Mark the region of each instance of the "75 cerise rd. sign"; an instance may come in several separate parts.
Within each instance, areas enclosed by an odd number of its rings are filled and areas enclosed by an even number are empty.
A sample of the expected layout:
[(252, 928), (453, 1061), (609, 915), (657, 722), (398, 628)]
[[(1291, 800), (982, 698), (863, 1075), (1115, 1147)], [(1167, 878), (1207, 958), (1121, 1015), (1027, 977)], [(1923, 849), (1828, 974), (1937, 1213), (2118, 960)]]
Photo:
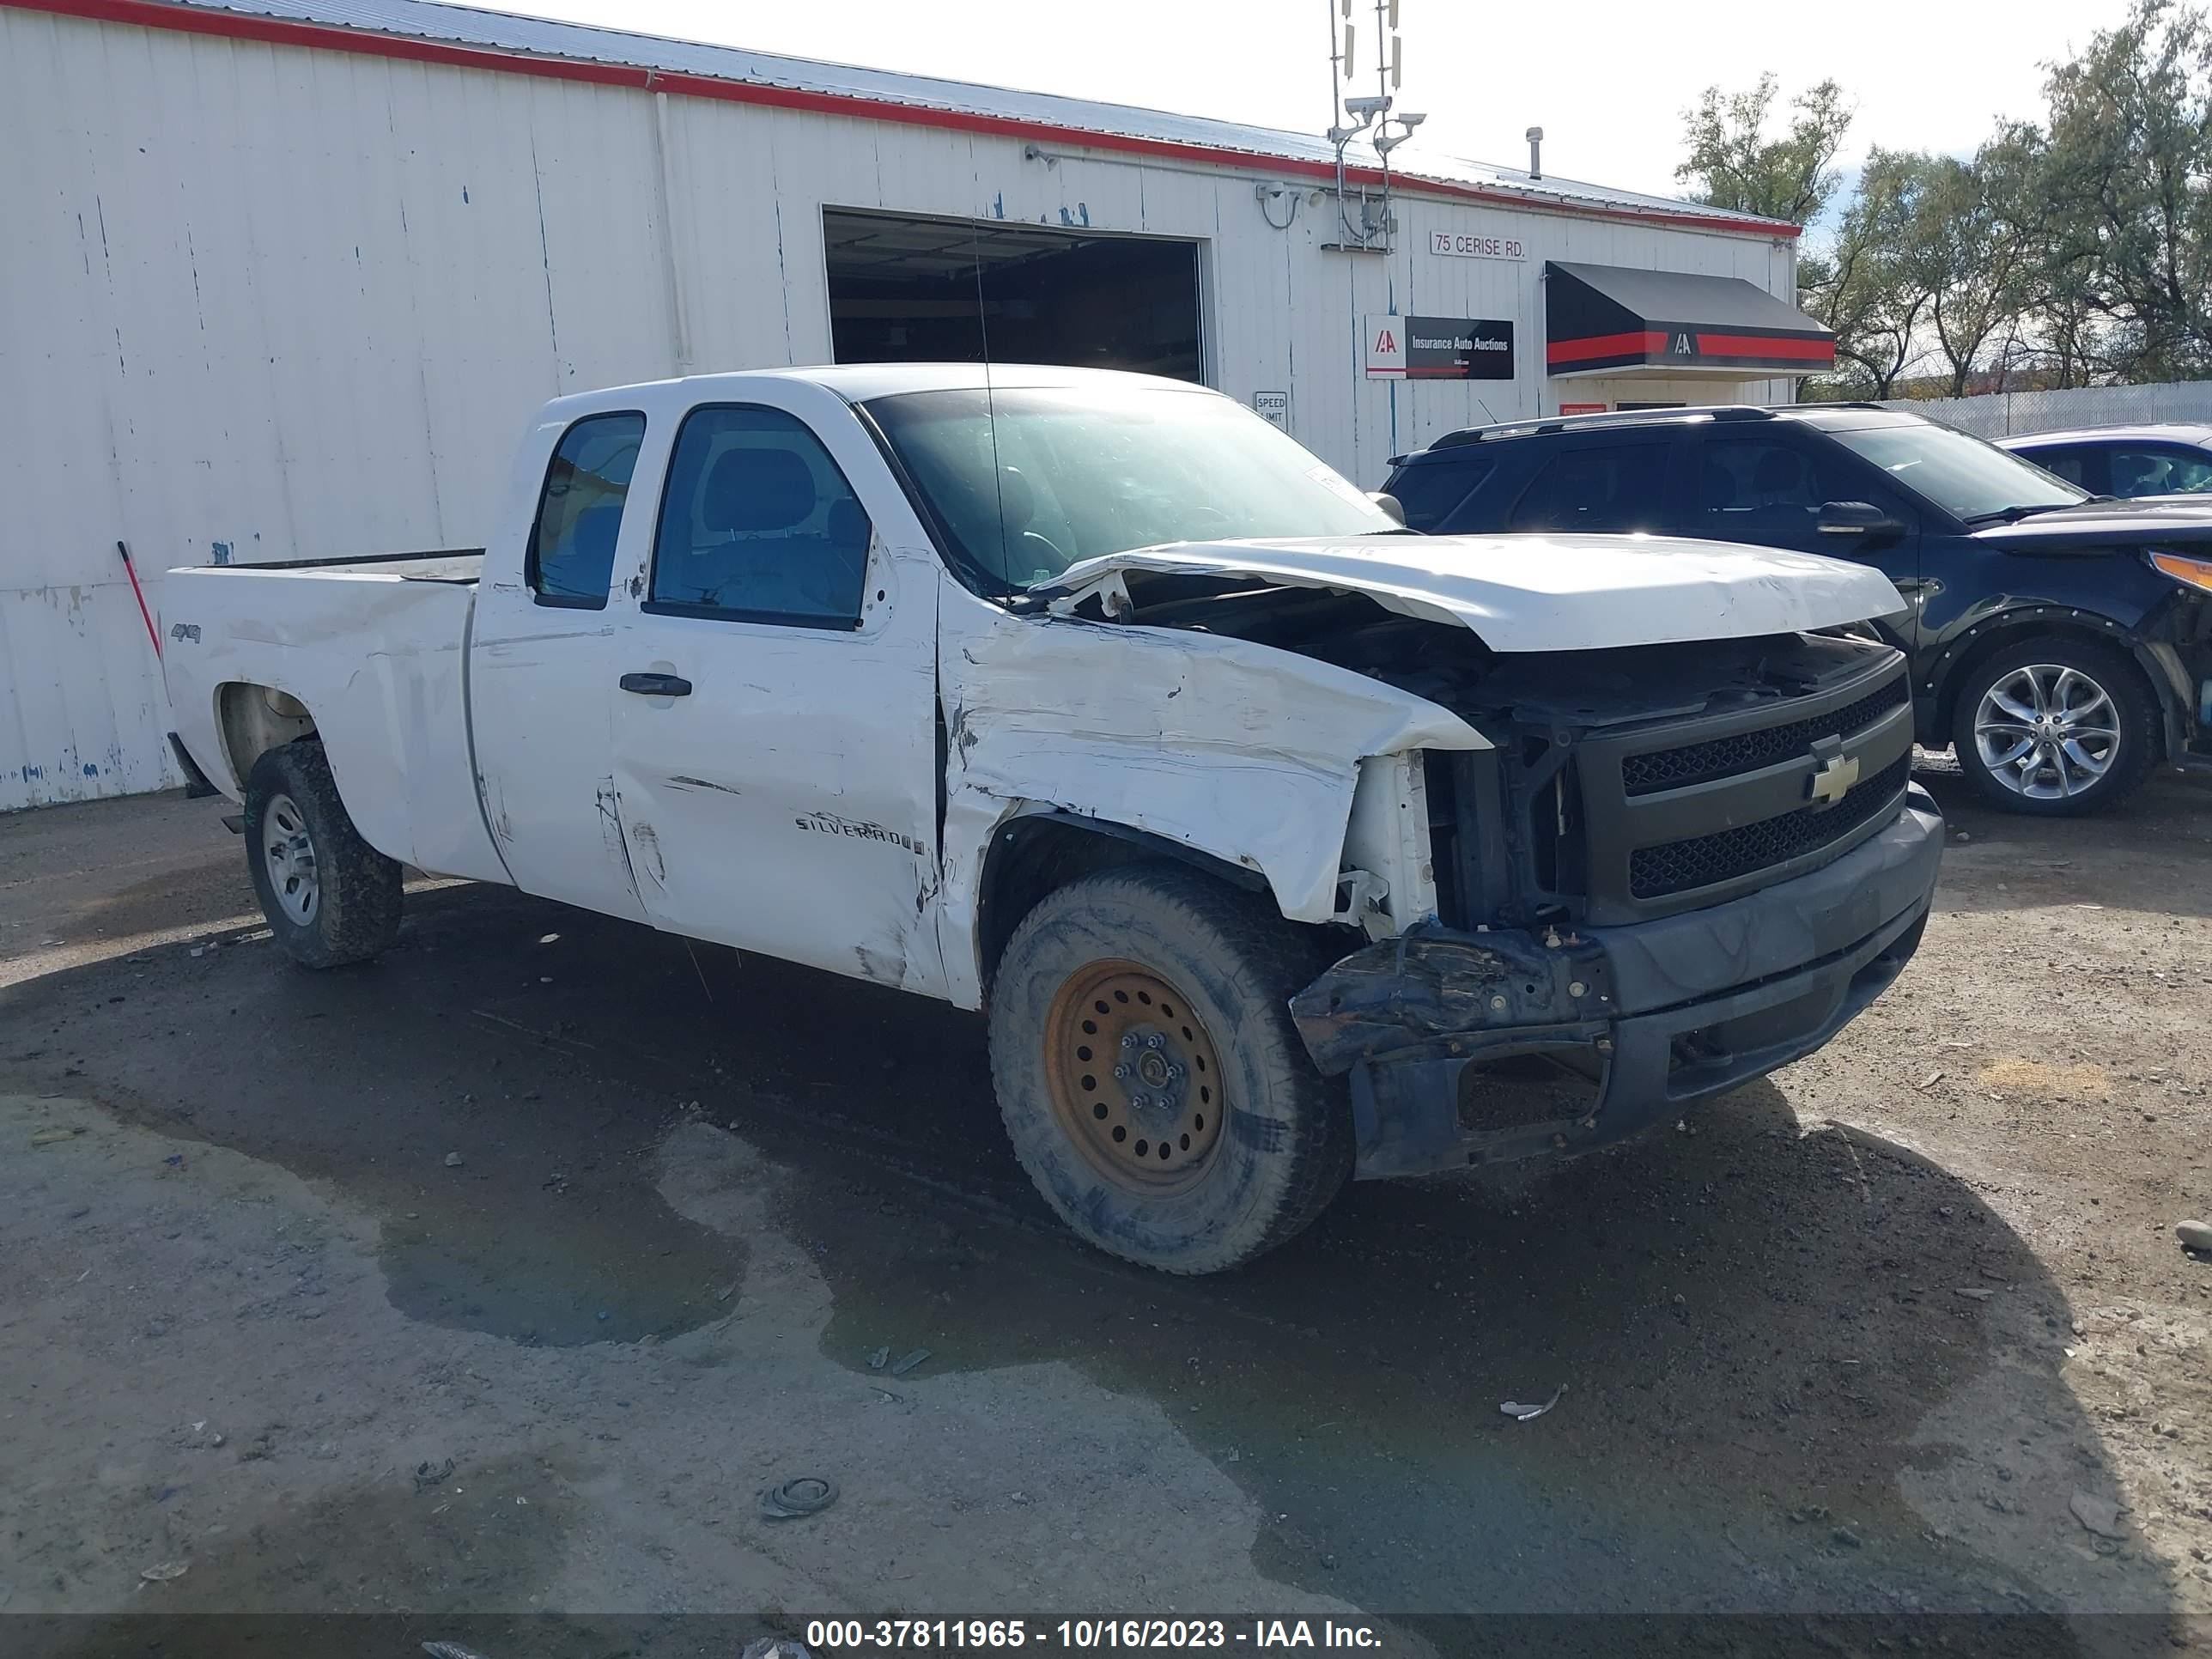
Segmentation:
[(1522, 261), (1526, 257), (1526, 246), (1521, 239), (1467, 232), (1432, 230), (1430, 238), (1431, 253), (1439, 256)]

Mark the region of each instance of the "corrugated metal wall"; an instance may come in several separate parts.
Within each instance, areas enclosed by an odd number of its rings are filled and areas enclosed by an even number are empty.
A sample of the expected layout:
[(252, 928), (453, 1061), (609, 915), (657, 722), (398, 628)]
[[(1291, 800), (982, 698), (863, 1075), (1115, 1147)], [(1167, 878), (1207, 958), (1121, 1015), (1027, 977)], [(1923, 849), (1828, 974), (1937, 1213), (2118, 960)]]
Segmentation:
[[(1334, 203), (1305, 195), (1288, 231), (1270, 228), (1253, 191), (1255, 175), (1066, 155), (1049, 167), (1005, 138), (0, 10), (0, 426), (11, 507), (0, 521), (0, 809), (175, 782), (161, 740), (168, 722), (155, 661), (113, 544), (128, 540), (156, 607), (164, 568), (481, 543), (510, 447), (534, 406), (557, 392), (682, 372), (828, 360), (831, 349), (819, 211), (824, 204), (1067, 224), (1203, 241), (1212, 379), (1232, 396), (1288, 390), (1295, 435), (1362, 483), (1378, 483), (1388, 457), (1452, 427), (1554, 406), (1560, 385), (1570, 398), (1787, 397), (1787, 385), (1543, 382), (1540, 271), (1545, 258), (1685, 269), (1790, 292), (1790, 251), (1761, 239), (1401, 198), (1398, 255), (1334, 254)], [(1506, 383), (1369, 382), (1359, 374), (1358, 318), (1387, 311), (1515, 319), (1519, 380)], [(1431, 228), (1522, 237), (1524, 264), (1430, 257)]]

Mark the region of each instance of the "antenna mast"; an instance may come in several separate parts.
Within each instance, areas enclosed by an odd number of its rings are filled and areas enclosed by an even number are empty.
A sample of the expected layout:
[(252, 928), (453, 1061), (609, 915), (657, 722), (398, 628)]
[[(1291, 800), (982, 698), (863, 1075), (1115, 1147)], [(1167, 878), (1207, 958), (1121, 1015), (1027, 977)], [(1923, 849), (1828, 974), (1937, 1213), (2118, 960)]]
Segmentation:
[[(1346, 250), (1388, 252), (1390, 246), (1390, 153), (1426, 118), (1422, 113), (1393, 114), (1396, 94), (1402, 85), (1403, 47), (1399, 28), (1401, 0), (1373, 0), (1376, 91), (1373, 96), (1346, 96), (1345, 88), (1357, 74), (1357, 27), (1352, 19), (1353, 0), (1330, 0), (1333, 123), (1327, 135), (1336, 153), (1339, 210)], [(1359, 187), (1358, 222), (1350, 216), (1346, 154), (1350, 143), (1367, 136), (1379, 161), (1382, 176), (1379, 198), (1370, 199), (1364, 184)]]

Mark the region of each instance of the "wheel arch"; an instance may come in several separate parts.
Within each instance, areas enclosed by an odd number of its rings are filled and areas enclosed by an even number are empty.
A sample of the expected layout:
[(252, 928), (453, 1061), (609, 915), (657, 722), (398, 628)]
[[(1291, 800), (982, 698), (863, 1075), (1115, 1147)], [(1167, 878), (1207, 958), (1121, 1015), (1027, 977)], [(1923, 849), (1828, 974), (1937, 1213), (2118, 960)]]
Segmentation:
[(2048, 605), (2000, 611), (1973, 625), (1946, 647), (1920, 688), (1918, 738), (1925, 746), (1940, 747), (1950, 743), (1960, 693), (1977, 671), (2000, 652), (2035, 639), (2053, 637), (2118, 653), (2132, 665), (2159, 713), (2157, 725), (2161, 761), (2174, 752), (2177, 713), (2172, 690), (2145, 649), (2125, 627), (2097, 613), (2070, 606)]
[(1200, 871), (1234, 888), (1265, 894), (1270, 890), (1263, 874), (1152, 832), (1054, 807), (1021, 812), (1002, 822), (990, 838), (978, 884), (976, 944), (981, 981), (987, 994), (1009, 940), (1024, 916), (1048, 894), (1083, 877), (1112, 867), (1166, 860)]
[(306, 703), (279, 688), (253, 682), (233, 681), (222, 684), (216, 690), (216, 723), (224, 758), (241, 793), (254, 766), (264, 753), (292, 742), (319, 735), (319, 726)]

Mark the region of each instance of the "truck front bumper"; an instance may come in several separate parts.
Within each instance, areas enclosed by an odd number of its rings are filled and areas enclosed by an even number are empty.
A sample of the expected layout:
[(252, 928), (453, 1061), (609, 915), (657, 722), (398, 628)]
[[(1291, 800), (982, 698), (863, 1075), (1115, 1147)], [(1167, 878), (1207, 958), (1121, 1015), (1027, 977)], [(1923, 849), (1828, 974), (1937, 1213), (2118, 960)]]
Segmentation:
[[(1914, 786), (1898, 817), (1877, 835), (1822, 868), (1728, 902), (1635, 925), (1548, 933), (1420, 931), (1377, 943), (1340, 960), (1294, 999), (1291, 1009), (1312, 1057), (1325, 1074), (1350, 1074), (1360, 1178), (1411, 1176), (1587, 1149), (1638, 1132), (1686, 1104), (1761, 1076), (1819, 1048), (1887, 988), (1918, 946), (1935, 887), (1944, 825), (1932, 798)], [(1526, 1054), (1549, 1057), (1588, 1084), (1564, 1110), (1554, 1090), (1507, 1090), (1468, 1101), (1462, 1086), (1467, 1068)]]

